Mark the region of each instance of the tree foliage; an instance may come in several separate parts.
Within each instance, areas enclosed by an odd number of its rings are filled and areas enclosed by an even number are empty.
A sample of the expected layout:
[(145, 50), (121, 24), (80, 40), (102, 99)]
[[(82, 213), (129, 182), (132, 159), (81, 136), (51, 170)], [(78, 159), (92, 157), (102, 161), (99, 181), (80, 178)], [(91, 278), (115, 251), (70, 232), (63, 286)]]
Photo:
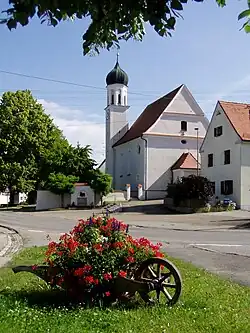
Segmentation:
[(102, 196), (104, 196), (111, 192), (112, 190), (112, 177), (108, 174), (103, 173), (103, 172), (98, 169), (95, 169), (93, 173), (93, 179), (91, 183), (90, 183), (92, 188), (99, 194)]
[(35, 188), (39, 178), (39, 169), (41, 161), (54, 144), (54, 143), (64, 139), (60, 130), (54, 125), (52, 120), (49, 116), (45, 114), (41, 104), (34, 99), (30, 91), (25, 91), (9, 92), (3, 93), (0, 103), (0, 114), (1, 118), (0, 127), (0, 190), (4, 191), (8, 187), (11, 193), (18, 192), (28, 192)]
[[(10, 7), (5, 10), (6, 17), (0, 21), (7, 25), (9, 29), (16, 28), (19, 23), (23, 26), (28, 24), (31, 18), (38, 16), (42, 22), (47, 22), (50, 26), (55, 26), (62, 21), (68, 19), (77, 19), (90, 18), (91, 22), (83, 36), (83, 45), (84, 55), (93, 50), (98, 53), (101, 47), (109, 49), (114, 45), (119, 46), (119, 41), (133, 38), (137, 40), (142, 40), (145, 34), (144, 24), (148, 22), (160, 36), (171, 36), (171, 32), (175, 29), (176, 19), (182, 17), (181, 13), (188, 0), (140, 0), (134, 1), (122, 0), (118, 1), (114, 0), (73, 0), (69, 1), (63, 0), (9, 0)], [(246, 32), (250, 32), (250, 2), (247, 0), (248, 8), (239, 15), (238, 19), (243, 19), (247, 20), (243, 26)], [(226, 6), (226, 0), (215, 0), (220, 7)], [(193, 0), (196, 2), (202, 2), (205, 0)]]
[(67, 176), (61, 173), (51, 173), (49, 176), (45, 186), (46, 188), (47, 189), (56, 194), (61, 195), (68, 193), (68, 194), (72, 194), (74, 191), (74, 185), (79, 179), (80, 178), (70, 175)]
[(213, 185), (206, 177), (191, 175), (187, 177), (182, 177), (182, 179), (177, 181), (177, 182), (172, 184), (168, 184), (167, 193), (168, 193), (168, 197), (173, 198), (175, 206), (179, 204), (179, 203), (188, 199), (190, 200), (195, 199), (199, 200), (205, 204), (213, 195)]

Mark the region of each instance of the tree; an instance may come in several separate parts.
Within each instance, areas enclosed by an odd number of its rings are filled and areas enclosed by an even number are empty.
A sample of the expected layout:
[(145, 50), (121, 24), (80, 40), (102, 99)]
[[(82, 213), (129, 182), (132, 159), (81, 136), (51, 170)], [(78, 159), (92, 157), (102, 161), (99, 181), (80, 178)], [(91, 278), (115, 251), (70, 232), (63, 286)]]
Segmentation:
[(61, 204), (62, 208), (64, 205), (64, 194), (72, 194), (74, 191), (74, 185), (79, 179), (80, 178), (70, 175), (67, 176), (61, 173), (55, 174), (57, 173), (51, 173), (48, 178), (47, 182), (45, 184), (45, 188), (50, 191), (61, 196)]
[(100, 194), (101, 198), (101, 203), (103, 197), (112, 191), (112, 177), (108, 174), (102, 172), (98, 169), (95, 169), (92, 177), (93, 179), (90, 184), (91, 188), (93, 188), (94, 189), (96, 193)]
[(186, 199), (193, 200), (191, 199), (198, 200), (203, 204), (207, 203), (209, 199), (213, 196), (213, 184), (205, 177), (195, 175), (191, 175), (187, 177), (183, 177), (175, 183), (169, 184), (167, 189), (168, 197), (173, 198), (175, 206), (177, 206), (183, 201), (188, 200)]
[[(160, 36), (170, 36), (175, 27), (176, 19), (183, 16), (179, 13), (183, 10), (183, 6), (189, 0), (139, 0), (135, 1), (119, 0), (73, 0), (69, 1), (61, 0), (9, 0), (10, 7), (5, 11), (6, 17), (0, 22), (7, 25), (9, 29), (16, 28), (18, 23), (24, 26), (28, 24), (31, 18), (37, 15), (40, 19), (42, 23), (47, 21), (49, 25), (55, 26), (64, 19), (82, 19), (87, 17), (91, 17), (91, 22), (87, 30), (83, 36), (83, 45), (84, 55), (92, 51), (99, 53), (100, 48), (106, 48), (109, 50), (114, 45), (119, 46), (119, 41), (133, 38), (137, 40), (142, 40), (145, 34), (144, 24), (148, 22)], [(239, 15), (238, 19), (246, 18), (246, 22), (243, 26), (246, 32), (250, 32), (250, 2), (247, 0), (248, 8)], [(226, 0), (215, 0), (220, 7), (226, 6)], [(203, 0), (193, 0), (196, 2), (203, 2)]]
[(20, 192), (29, 192), (36, 189), (37, 183), (40, 181), (42, 160), (47, 156), (48, 152), (56, 143), (64, 141), (61, 131), (54, 125), (52, 120), (44, 111), (42, 105), (37, 102), (33, 97), (30, 91), (26, 91), (8, 92), (4, 93), (0, 102), (0, 114), (1, 118), (0, 127), (0, 190), (5, 191), (7, 187), (10, 192), (10, 203), (13, 204), (14, 198), (14, 194)]

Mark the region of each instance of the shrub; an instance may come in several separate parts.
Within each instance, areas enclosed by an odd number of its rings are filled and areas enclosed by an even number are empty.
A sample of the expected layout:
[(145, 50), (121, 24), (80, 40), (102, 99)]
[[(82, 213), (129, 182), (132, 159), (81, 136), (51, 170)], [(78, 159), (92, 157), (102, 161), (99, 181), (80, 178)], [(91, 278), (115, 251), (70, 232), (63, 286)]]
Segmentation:
[(174, 203), (177, 207), (182, 201), (189, 199), (190, 200), (199, 200), (202, 205), (208, 202), (208, 201), (213, 195), (213, 184), (206, 178), (201, 176), (191, 175), (187, 177), (182, 177), (181, 181), (179, 180), (175, 183), (169, 184), (167, 189), (168, 197), (173, 198)]
[(151, 257), (163, 257), (163, 253), (160, 250), (161, 244), (154, 245), (148, 240), (144, 238), (136, 239), (127, 234), (128, 226), (113, 218), (105, 216), (101, 216), (96, 218), (90, 218), (87, 220), (79, 220), (79, 224), (73, 228), (71, 232), (61, 236), (58, 242), (50, 242), (46, 254), (46, 263), (51, 267), (50, 274), (50, 284), (53, 286), (60, 286), (75, 296), (87, 297), (88, 294), (92, 300), (99, 301), (111, 296), (112, 290), (112, 284), (117, 276), (130, 277), (141, 262)]

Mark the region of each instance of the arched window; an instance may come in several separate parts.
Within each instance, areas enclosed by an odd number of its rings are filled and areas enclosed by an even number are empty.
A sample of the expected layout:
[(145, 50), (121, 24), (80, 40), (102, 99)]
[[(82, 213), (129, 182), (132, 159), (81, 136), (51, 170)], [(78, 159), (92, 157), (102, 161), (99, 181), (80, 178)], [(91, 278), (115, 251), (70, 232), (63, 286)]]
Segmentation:
[(185, 121), (181, 121), (181, 131), (187, 131), (187, 122)]
[(114, 104), (114, 94), (112, 92), (111, 99), (111, 104)]
[(126, 105), (126, 96), (124, 96), (124, 105)]
[(121, 105), (121, 93), (119, 93), (118, 96), (118, 104)]

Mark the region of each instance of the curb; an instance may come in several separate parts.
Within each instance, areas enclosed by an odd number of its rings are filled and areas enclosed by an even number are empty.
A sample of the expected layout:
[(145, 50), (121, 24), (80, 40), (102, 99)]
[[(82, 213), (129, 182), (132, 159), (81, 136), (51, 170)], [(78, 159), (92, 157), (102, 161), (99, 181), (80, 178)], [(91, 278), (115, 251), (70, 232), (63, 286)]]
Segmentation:
[(12, 255), (17, 252), (22, 248), (23, 244), (23, 240), (21, 236), (17, 230), (11, 227), (0, 224), (0, 228), (6, 229), (7, 230), (6, 235), (7, 233), (7, 244), (0, 252), (0, 257), (5, 257), (9, 255)]

